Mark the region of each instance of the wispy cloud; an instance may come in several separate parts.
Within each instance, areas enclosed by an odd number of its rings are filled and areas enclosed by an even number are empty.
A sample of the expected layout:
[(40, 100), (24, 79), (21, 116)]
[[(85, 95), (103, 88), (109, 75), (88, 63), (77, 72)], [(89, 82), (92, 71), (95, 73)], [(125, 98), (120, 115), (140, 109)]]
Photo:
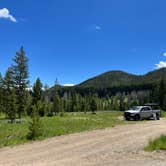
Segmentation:
[(98, 32), (102, 30), (102, 26), (98, 24), (92, 24), (88, 26), (88, 30), (92, 32)]
[(101, 30), (101, 26), (96, 25), (95, 28), (98, 32), (99, 31)]
[[(157, 64), (155, 64), (156, 68), (158, 69), (162, 68), (166, 68), (166, 61), (161, 61)], [(166, 57), (166, 52), (165, 53), (164, 51), (163, 56)]]
[(166, 61), (160, 61), (157, 65), (156, 63), (156, 67), (157, 69), (164, 68), (166, 67)]
[(10, 14), (9, 10), (7, 8), (3, 8), (1, 9), (0, 10), (0, 18), (7, 19), (8, 19), (13, 22), (17, 22), (16, 18)]

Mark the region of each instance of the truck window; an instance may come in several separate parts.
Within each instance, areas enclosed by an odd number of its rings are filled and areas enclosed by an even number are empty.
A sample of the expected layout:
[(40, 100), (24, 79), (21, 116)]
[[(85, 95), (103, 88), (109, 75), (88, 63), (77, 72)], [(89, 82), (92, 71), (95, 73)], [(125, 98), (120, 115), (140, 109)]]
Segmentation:
[(145, 111), (149, 111), (152, 110), (148, 107), (145, 107), (144, 109)]
[(145, 111), (145, 108), (142, 108), (141, 111)]

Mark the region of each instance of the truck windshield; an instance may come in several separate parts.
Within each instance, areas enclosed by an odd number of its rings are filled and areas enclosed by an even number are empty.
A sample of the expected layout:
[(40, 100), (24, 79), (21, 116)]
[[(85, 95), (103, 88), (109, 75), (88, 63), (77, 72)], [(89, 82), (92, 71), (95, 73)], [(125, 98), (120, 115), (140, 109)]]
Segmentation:
[(140, 108), (140, 106), (134, 106), (133, 105), (132, 110), (139, 110)]

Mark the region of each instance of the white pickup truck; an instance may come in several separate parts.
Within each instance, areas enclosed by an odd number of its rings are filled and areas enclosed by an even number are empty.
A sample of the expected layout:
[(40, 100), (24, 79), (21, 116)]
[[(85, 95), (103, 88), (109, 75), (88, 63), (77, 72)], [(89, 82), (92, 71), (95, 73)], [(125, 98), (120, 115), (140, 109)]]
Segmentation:
[(140, 120), (145, 119), (149, 119), (153, 118), (155, 120), (159, 120), (161, 116), (161, 111), (159, 110), (152, 109), (152, 106), (148, 106), (147, 105), (143, 106), (135, 106), (129, 110), (125, 111), (124, 113), (124, 117), (126, 120), (130, 120), (132, 119), (137, 121)]

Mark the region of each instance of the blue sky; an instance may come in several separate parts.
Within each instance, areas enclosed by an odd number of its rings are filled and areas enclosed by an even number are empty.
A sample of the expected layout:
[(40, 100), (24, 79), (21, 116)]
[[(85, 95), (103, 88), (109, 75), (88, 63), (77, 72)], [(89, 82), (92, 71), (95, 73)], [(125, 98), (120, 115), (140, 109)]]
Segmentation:
[(61, 84), (77, 84), (89, 78), (109, 70), (123, 70), (127, 72), (138, 74), (143, 74), (156, 68), (156, 64), (159, 64), (158, 67), (166, 67), (166, 57), (164, 56), (166, 51), (166, 14), (165, 10), (166, 2), (165, 0), (93, 0), (35, 0), (0, 0), (0, 7), (0, 70), (3, 74), (11, 63), (16, 51), (23, 45), (30, 60), (29, 64), (30, 68), (30, 74), (31, 84), (39, 76), (43, 82), (53, 86), (56, 77)]

